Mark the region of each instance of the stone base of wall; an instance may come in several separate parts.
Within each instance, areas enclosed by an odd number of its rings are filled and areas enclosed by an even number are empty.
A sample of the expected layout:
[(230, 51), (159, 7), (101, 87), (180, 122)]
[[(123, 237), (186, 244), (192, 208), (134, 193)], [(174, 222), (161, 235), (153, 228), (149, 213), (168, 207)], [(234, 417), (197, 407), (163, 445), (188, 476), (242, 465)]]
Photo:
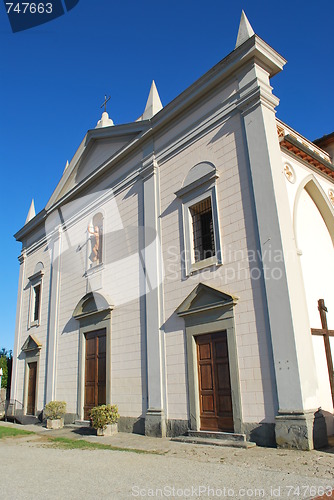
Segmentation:
[(138, 434), (145, 435), (145, 419), (143, 418), (129, 417), (120, 417), (120, 419), (118, 423), (118, 428), (119, 432), (125, 432)]
[(75, 421), (79, 419), (77, 414), (71, 413), (66, 413), (64, 416), (64, 424), (67, 425), (74, 424)]
[[(147, 423), (144, 418), (126, 417), (120, 417), (118, 425), (119, 432), (125, 432), (134, 433), (138, 434), (145, 435), (145, 428), (147, 431)], [(186, 420), (166, 420), (166, 437), (174, 437), (186, 434), (189, 428), (189, 422)], [(158, 423), (158, 430), (156, 427), (157, 422), (155, 420), (154, 424), (154, 428), (160, 433), (160, 429), (159, 425), (160, 421)], [(152, 426), (149, 431), (151, 432), (153, 431)], [(156, 436), (161, 438), (161, 435)]]
[[(245, 434), (248, 441), (255, 442), (258, 446), (288, 448), (293, 448), (303, 450), (309, 450), (326, 446), (328, 442), (326, 422), (323, 415), (319, 410), (306, 413), (280, 413), (276, 418), (276, 423), (241, 423), (241, 433)], [(161, 412), (151, 412), (147, 411), (146, 418), (140, 417), (120, 417), (118, 425), (119, 432), (127, 432), (156, 437), (173, 437), (185, 435), (190, 427), (189, 421), (172, 419), (165, 420)], [(75, 414), (67, 413), (64, 418), (65, 425), (73, 424), (79, 417)]]
[(276, 419), (275, 433), (277, 446), (280, 448), (289, 448), (303, 450), (310, 450), (323, 447), (328, 444), (327, 429), (325, 419), (321, 411), (314, 410), (316, 411), (286, 413), (280, 412)]
[[(145, 435), (145, 419), (141, 417), (121, 417), (118, 423), (118, 428), (119, 432), (125, 432), (134, 433), (138, 434)], [(80, 420), (79, 415), (74, 413), (66, 413), (64, 417), (64, 425), (72, 425), (76, 421)]]
[(145, 435), (151, 437), (166, 437), (166, 419), (163, 410), (148, 409), (145, 416)]
[[(242, 426), (242, 433), (246, 434), (248, 440), (254, 442), (259, 446), (274, 447), (276, 446), (275, 435), (275, 423), (265, 423), (261, 424), (253, 423), (244, 423)], [(154, 437), (161, 437), (160, 419), (153, 421), (153, 427), (151, 419), (148, 422), (146, 418), (125, 417), (121, 417), (118, 424), (120, 432), (126, 432), (144, 435), (146, 429), (146, 436), (148, 431), (153, 435), (152, 432), (155, 432)], [(166, 437), (175, 437), (185, 435), (190, 428), (189, 420), (184, 420), (168, 419), (166, 422)]]
[(171, 419), (166, 421), (166, 433), (167, 437), (175, 437), (185, 435), (190, 427), (189, 422), (188, 420), (175, 420)]
[(275, 423), (241, 423), (241, 433), (246, 435), (247, 441), (255, 442), (258, 446), (271, 447), (276, 447), (275, 428)]
[[(258, 446), (287, 448), (291, 448), (303, 450), (311, 450), (315, 448), (322, 448), (328, 444), (326, 421), (321, 411), (313, 411), (302, 413), (279, 413), (275, 423), (241, 423), (241, 433), (245, 434), (248, 441), (255, 442)], [(173, 437), (185, 435), (190, 427), (189, 421), (172, 419), (165, 420), (161, 412), (155, 412), (147, 411), (146, 418), (140, 417), (120, 417), (118, 425), (119, 432), (127, 432), (156, 437)], [(64, 418), (65, 425), (73, 424), (78, 418), (77, 414), (67, 413)]]

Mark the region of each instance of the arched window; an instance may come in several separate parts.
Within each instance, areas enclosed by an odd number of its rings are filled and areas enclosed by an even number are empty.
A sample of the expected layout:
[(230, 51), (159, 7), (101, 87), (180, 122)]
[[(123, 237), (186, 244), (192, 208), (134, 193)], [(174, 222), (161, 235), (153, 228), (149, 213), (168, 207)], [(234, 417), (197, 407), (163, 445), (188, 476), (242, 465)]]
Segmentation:
[(186, 177), (181, 188), (174, 194), (183, 201), (182, 202), (184, 253), (183, 263), (185, 270), (185, 274), (189, 275), (194, 272), (209, 266), (222, 263), (222, 256), (219, 219), (216, 188), (216, 180), (219, 176), (215, 166), (209, 162), (201, 162), (191, 168)]
[(103, 217), (102, 213), (96, 213), (92, 219), (88, 227), (88, 235), (89, 239), (88, 252), (88, 267), (91, 268), (96, 266), (102, 264), (103, 260)]
[(36, 327), (40, 326), (41, 310), (42, 282), (44, 274), (44, 266), (42, 262), (38, 262), (35, 267), (33, 275), (28, 278), (30, 283), (30, 297), (29, 320), (29, 327)]

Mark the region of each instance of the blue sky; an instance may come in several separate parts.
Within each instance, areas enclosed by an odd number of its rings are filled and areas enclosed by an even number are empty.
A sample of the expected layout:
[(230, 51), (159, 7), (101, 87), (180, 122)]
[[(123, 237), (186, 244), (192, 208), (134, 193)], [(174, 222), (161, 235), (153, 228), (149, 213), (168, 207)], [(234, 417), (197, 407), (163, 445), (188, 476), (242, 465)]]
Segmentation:
[(71, 159), (87, 130), (94, 127), (101, 114), (100, 106), (106, 93), (112, 97), (107, 110), (116, 124), (131, 122), (143, 112), (152, 79), (156, 81), (162, 102), (166, 104), (234, 49), (241, 10), (245, 10), (255, 32), (288, 60), (283, 72), (272, 79), (275, 94), (281, 99), (277, 116), (311, 140), (334, 131), (333, 111), (334, 47), (333, 25), (334, 13), (334, 0), (303, 1), (293, 0), (289, 4), (260, 0), (168, 0), (125, 0), (118, 2), (107, 0), (80, 0), (79, 4), (67, 14), (45, 25), (15, 34), (11, 32), (4, 6), (0, 5), (1, 78), (0, 137), (0, 155), (2, 179), (2, 194), (0, 199), (2, 218), (2, 242), (0, 256), (2, 265), (0, 295), (3, 311), (0, 332), (0, 347), (13, 348), (20, 245), (12, 236), (24, 223), (32, 197), (38, 211), (42, 210), (60, 178), (67, 159)]

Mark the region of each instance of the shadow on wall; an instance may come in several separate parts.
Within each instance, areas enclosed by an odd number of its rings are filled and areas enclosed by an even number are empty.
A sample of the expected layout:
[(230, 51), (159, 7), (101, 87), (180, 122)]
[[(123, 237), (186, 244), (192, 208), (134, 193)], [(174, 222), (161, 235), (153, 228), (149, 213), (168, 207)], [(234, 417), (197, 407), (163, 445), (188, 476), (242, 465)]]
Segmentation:
[[(243, 211), (244, 224), (246, 235), (247, 252), (251, 252), (256, 258), (249, 259), (246, 253), (241, 260), (245, 260), (249, 266), (250, 276), (258, 276), (258, 271), (263, 272), (261, 259), (262, 253), (266, 249), (261, 246), (256, 224), (256, 214), (254, 197), (247, 154), (247, 142), (244, 134), (240, 116), (236, 116), (233, 123), (225, 123), (211, 140), (209, 144), (212, 144), (226, 136), (234, 135), (236, 156), (238, 172), (240, 182), (241, 200)], [(273, 353), (270, 332), (269, 319), (266, 310), (266, 295), (264, 285), (264, 281), (261, 275), (261, 279), (251, 279), (252, 292), (260, 363), (261, 377), (261, 381), (263, 386), (265, 419), (272, 420), (278, 410), (278, 400), (274, 369)], [(224, 170), (221, 171), (221, 180), (224, 181)], [(238, 324), (236, 316), (236, 335), (238, 335)], [(235, 133), (235, 129), (239, 129), (242, 133)], [(224, 210), (222, 210), (222, 219), (224, 216)], [(261, 424), (260, 429), (264, 426)], [(253, 434), (256, 432), (254, 428)]]
[(75, 318), (71, 317), (69, 321), (66, 323), (62, 332), (61, 335), (64, 335), (73, 333), (77, 333), (79, 329), (79, 323)]

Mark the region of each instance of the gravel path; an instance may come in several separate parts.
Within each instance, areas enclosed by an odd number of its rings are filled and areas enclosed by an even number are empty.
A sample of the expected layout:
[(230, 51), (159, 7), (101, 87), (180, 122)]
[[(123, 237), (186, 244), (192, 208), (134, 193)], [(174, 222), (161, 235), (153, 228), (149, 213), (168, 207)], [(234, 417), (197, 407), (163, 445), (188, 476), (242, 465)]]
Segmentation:
[[(310, 498), (322, 494), (322, 487), (334, 487), (334, 480), (330, 478), (334, 468), (328, 468), (328, 478), (323, 477), (318, 473), (308, 474), (293, 470), (281, 470), (266, 463), (247, 459), (251, 450), (217, 449), (173, 443), (173, 447), (164, 456), (149, 454), (143, 455), (131, 452), (124, 452), (105, 450), (63, 450), (51, 447), (43, 435), (5, 439), (0, 442), (1, 464), (1, 485), (0, 498), (4, 500), (85, 499), (174, 498), (284, 498)], [(242, 459), (238, 464), (229, 460), (229, 456)], [(309, 460), (313, 452), (304, 453), (305, 460)], [(278, 459), (283, 462), (289, 453)], [(332, 454), (328, 458), (333, 465)], [(280, 450), (269, 450), (277, 454)], [(193, 453), (199, 448), (199, 455)], [(222, 460), (218, 460), (217, 452)]]

